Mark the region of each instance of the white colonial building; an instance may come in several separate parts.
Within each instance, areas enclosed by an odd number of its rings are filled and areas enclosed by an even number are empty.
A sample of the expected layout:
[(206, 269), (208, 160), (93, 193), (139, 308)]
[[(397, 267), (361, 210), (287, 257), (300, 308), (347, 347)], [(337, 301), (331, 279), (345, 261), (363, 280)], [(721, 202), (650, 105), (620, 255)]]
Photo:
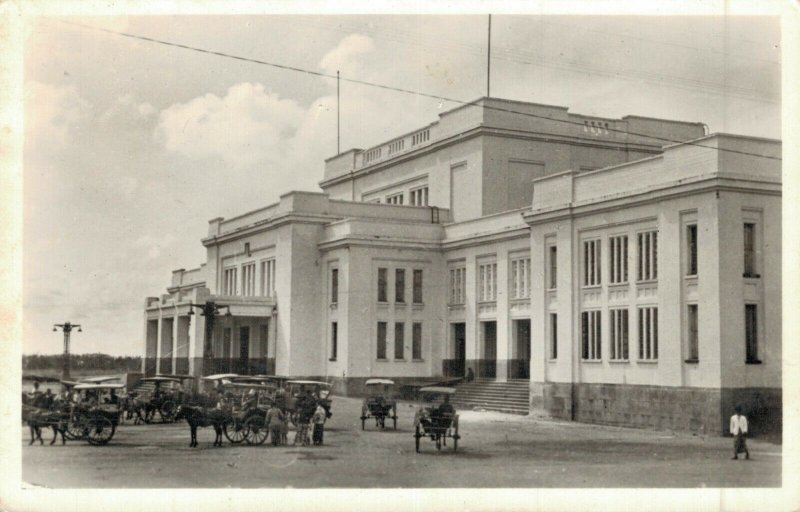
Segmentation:
[[(289, 192), (273, 205), (232, 218), (210, 220), (206, 262), (195, 270), (176, 270), (167, 294), (145, 301), (145, 373), (231, 371), (329, 379), (344, 393), (359, 393), (366, 377), (390, 377), (401, 382), (463, 377), (470, 369), (479, 379), (529, 381), (530, 407), (577, 420), (719, 432), (734, 401), (747, 406), (757, 428), (780, 425), (781, 375), (781, 170), (779, 141), (706, 133), (704, 125), (631, 116), (611, 120), (571, 114), (565, 108), (486, 98), (441, 114), (437, 122), (367, 150), (353, 149), (327, 160), (321, 193)], [(207, 337), (207, 315), (189, 315), (192, 306), (210, 302), (220, 307)]]

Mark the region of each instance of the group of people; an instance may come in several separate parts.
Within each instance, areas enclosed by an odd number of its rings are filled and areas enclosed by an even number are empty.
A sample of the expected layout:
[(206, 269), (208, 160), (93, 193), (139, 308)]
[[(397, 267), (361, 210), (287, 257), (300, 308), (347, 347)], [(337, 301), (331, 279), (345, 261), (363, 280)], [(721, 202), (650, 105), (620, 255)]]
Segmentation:
[[(320, 394), (318, 390), (311, 392), (302, 387), (294, 397), (294, 409), (297, 415), (297, 428), (293, 442), (294, 446), (322, 445), (324, 437), (324, 425), (329, 414), (321, 404)], [(269, 401), (269, 407), (266, 413), (265, 424), (270, 433), (271, 443), (275, 446), (288, 444), (289, 418), (287, 391), (282, 384), (277, 389)], [(214, 392), (216, 396), (214, 400), (216, 409), (227, 410), (232, 408), (237, 399), (233, 394), (221, 387), (217, 387)], [(252, 411), (258, 408), (259, 402), (259, 394), (252, 388), (240, 401), (245, 418)]]

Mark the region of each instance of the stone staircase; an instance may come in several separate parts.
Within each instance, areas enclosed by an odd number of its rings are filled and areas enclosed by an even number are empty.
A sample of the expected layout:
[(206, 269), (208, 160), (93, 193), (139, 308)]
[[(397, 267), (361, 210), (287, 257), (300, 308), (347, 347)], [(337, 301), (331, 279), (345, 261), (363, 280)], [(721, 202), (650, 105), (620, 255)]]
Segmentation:
[(467, 410), (485, 410), (524, 415), (529, 414), (529, 380), (515, 380), (511, 379), (505, 382), (501, 382), (489, 379), (478, 379), (469, 383), (462, 383), (456, 386), (457, 392), (451, 400), (456, 409)]

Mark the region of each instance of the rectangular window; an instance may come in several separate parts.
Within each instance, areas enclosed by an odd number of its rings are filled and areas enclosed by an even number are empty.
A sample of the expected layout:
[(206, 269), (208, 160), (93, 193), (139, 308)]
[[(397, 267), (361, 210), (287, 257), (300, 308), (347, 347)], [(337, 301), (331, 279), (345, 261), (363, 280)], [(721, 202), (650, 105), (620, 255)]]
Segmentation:
[(396, 269), (395, 274), (395, 303), (405, 303), (405, 269)]
[(558, 342), (557, 319), (557, 314), (553, 313), (549, 314), (550, 320), (550, 359), (557, 359), (558, 355)]
[(696, 276), (698, 272), (697, 260), (698, 240), (697, 224), (691, 224), (686, 227), (687, 243), (687, 276)]
[(751, 364), (760, 363), (758, 351), (758, 342), (757, 305), (753, 304), (745, 304), (745, 327), (746, 349), (746, 363)]
[(698, 305), (692, 304), (687, 306), (687, 361), (694, 362), (699, 361), (699, 344), (698, 321)]
[(261, 295), (267, 297), (273, 297), (275, 294), (275, 258), (261, 262)]
[(484, 302), (491, 302), (496, 300), (497, 282), (497, 263), (488, 263), (479, 265), (479, 301)]
[(387, 294), (387, 290), (388, 270), (385, 268), (378, 268), (378, 286), (377, 290), (378, 296), (377, 298), (378, 302), (388, 302)]
[(657, 279), (657, 231), (651, 231), (638, 234), (637, 267), (637, 281), (653, 280)]
[(268, 352), (269, 324), (261, 324), (259, 327), (259, 354), (262, 358), (266, 358), (268, 356)]
[(331, 343), (330, 360), (334, 362), (337, 358), (338, 348), (338, 322), (331, 322)]
[(237, 268), (229, 268), (224, 270), (223, 275), (223, 294), (232, 296), (237, 294)]
[(753, 223), (744, 223), (744, 277), (757, 277), (756, 270), (756, 225)]
[(587, 360), (601, 360), (601, 315), (600, 311), (584, 311), (582, 315), (581, 327), (582, 331), (582, 359)]
[(550, 246), (548, 252), (549, 266), (549, 289), (557, 289), (557, 246)]
[(402, 192), (397, 194), (391, 195), (386, 197), (386, 203), (389, 204), (398, 205), (402, 205), (405, 203), (403, 202), (404, 196)]
[(377, 359), (382, 360), (386, 360), (387, 338), (387, 322), (377, 322)]
[(610, 312), (610, 360), (628, 360), (629, 356), (629, 314), (627, 309), (612, 309)]
[(428, 197), (429, 189), (427, 186), (410, 191), (410, 204), (416, 206), (428, 206)]
[(465, 304), (465, 289), (466, 267), (461, 267), (459, 268), (454, 268), (449, 270), (450, 284), (449, 304)]
[(422, 323), (416, 322), (412, 326), (412, 359), (417, 360), (422, 360)]
[(511, 299), (522, 299), (530, 297), (530, 258), (519, 258), (511, 261)]
[(394, 327), (394, 359), (404, 359), (404, 322), (395, 322)]
[(250, 263), (242, 265), (242, 286), (241, 288), (243, 296), (254, 296), (255, 292), (256, 278), (255, 273), (256, 267), (255, 263)]
[(645, 361), (656, 361), (658, 358), (658, 307), (643, 307), (638, 309), (638, 327), (639, 359)]
[(615, 236), (609, 238), (609, 282), (612, 284), (628, 283), (628, 235), (621, 235)]
[(583, 286), (596, 286), (601, 284), (600, 265), (601, 252), (600, 251), (600, 240), (589, 240), (583, 242)]
[(413, 269), (413, 291), (412, 296), (413, 303), (418, 304), (423, 303), (423, 269)]
[(338, 304), (338, 268), (332, 268), (331, 271), (331, 303)]

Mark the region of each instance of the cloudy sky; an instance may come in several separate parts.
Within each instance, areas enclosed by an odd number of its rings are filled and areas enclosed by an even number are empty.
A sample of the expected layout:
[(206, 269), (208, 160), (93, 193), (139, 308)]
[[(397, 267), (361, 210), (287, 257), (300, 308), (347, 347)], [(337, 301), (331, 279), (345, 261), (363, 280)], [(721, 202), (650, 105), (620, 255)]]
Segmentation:
[[(274, 202), (280, 194), (293, 189), (317, 190), (325, 159), (336, 153), (336, 84), (333, 80), (142, 41), (63, 23), (66, 18), (38, 18), (29, 23), (25, 44), (24, 250), (24, 353), (56, 353), (61, 351), (61, 334), (50, 331), (54, 322), (79, 321), (85, 330), (73, 338), (73, 352), (141, 353), (143, 298), (164, 293), (172, 269), (197, 267), (206, 257), (199, 239), (205, 235), (209, 218), (231, 216)], [(781, 42), (779, 21), (771, 18), (649, 18), (494, 16), (492, 23), (492, 96), (566, 106), (574, 113), (615, 117), (629, 114), (705, 122), (712, 130), (780, 139)], [(485, 94), (486, 16), (328, 16), (72, 17), (69, 21), (326, 73), (469, 101)], [(366, 147), (428, 123), (454, 103), (343, 82), (341, 98), (341, 148)]]

